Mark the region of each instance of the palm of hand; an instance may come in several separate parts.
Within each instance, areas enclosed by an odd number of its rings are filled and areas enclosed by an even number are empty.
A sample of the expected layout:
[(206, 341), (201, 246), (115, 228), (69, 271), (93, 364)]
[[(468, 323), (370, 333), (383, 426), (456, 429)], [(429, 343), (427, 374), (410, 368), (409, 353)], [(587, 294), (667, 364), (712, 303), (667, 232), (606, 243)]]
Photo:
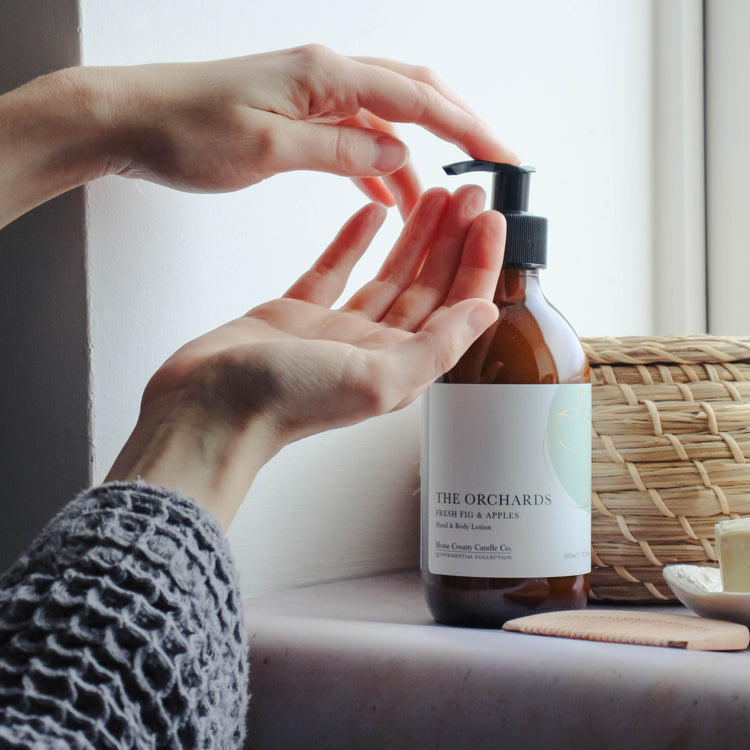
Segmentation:
[(394, 392), (397, 380), (388, 351), (413, 334), (373, 322), (345, 310), (333, 311), (312, 303), (284, 298), (265, 304), (196, 342), (196, 348), (186, 347), (181, 354), (200, 364), (191, 374), (204, 397), (210, 393), (211, 399), (227, 405), (227, 412), (240, 422), (270, 410), (275, 430), (284, 444), (321, 430), (345, 425), (396, 408), (402, 395)]
[(504, 223), (499, 213), (481, 211), (484, 196), (479, 188), (467, 187), (450, 196), (443, 190), (428, 191), (421, 199), (394, 248), (377, 275), (338, 310), (330, 308), (342, 292), (354, 264), (367, 247), (383, 220), (384, 210), (373, 203), (354, 215), (314, 266), (297, 281), (283, 298), (269, 302), (182, 347), (153, 377), (143, 401), (175, 394), (215, 418), (217, 414), (238, 425), (262, 414), (270, 420), (280, 445), (322, 430), (341, 426), (405, 406), (450, 366), (497, 315), (491, 303), (502, 258)]

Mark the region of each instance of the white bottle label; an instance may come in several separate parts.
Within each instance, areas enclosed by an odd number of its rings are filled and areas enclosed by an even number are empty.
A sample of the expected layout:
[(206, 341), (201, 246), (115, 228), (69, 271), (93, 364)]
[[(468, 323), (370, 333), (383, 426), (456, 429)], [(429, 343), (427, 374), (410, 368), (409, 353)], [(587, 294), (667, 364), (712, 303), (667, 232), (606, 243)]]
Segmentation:
[(433, 574), (503, 578), (521, 578), (575, 575), (590, 572), (591, 518), (591, 384), (483, 384), (477, 385), (436, 383), (424, 395), (422, 485), (423, 558)]

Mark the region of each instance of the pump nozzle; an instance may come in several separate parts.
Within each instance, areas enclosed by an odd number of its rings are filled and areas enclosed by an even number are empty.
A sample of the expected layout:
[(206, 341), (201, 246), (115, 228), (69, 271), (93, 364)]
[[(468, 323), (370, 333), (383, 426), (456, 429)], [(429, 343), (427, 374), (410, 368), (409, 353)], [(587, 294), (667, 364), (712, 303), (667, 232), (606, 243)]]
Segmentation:
[(534, 268), (546, 266), (546, 251), (547, 219), (528, 213), (531, 174), (536, 170), (532, 167), (514, 165), (487, 161), (475, 160), (456, 163), (442, 167), (447, 174), (454, 175), (477, 171), (494, 173), (494, 184), (492, 202), (492, 207), (505, 215), (507, 223), (507, 234), (504, 263), (504, 267)]
[(456, 163), (442, 167), (448, 175), (455, 175), (477, 171), (489, 172), (494, 173), (493, 200), (493, 208), (503, 213), (514, 211), (528, 211), (531, 173), (536, 170), (532, 167), (477, 160)]

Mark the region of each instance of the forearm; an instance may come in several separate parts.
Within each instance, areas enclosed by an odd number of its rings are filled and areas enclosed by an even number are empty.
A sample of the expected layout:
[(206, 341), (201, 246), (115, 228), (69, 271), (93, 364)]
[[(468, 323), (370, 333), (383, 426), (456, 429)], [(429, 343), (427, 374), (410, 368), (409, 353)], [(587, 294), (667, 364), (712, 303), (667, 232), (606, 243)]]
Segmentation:
[(221, 414), (202, 413), (181, 404), (164, 406), (163, 402), (141, 413), (133, 431), (106, 477), (106, 481), (125, 481), (142, 480), (151, 484), (176, 490), (190, 497), (211, 512), (225, 533), (259, 470), (280, 448), (270, 421), (261, 416), (249, 418), (241, 425), (233, 423), (232, 419), (222, 419)]
[(113, 170), (110, 142), (111, 134), (107, 126), (107, 87), (101, 76), (82, 68), (71, 68), (46, 75), (0, 97), (0, 227), (53, 197), (105, 174)]

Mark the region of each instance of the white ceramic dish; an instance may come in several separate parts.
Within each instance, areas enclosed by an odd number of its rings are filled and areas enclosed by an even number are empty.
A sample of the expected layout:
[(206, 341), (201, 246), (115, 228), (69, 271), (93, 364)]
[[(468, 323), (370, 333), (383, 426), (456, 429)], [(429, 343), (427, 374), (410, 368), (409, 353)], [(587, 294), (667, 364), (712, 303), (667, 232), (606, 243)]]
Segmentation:
[(683, 604), (697, 614), (702, 616), (739, 623), (750, 627), (750, 592), (726, 592), (722, 590), (720, 570), (712, 567), (686, 564), (669, 565), (663, 569), (663, 575), (666, 582), (677, 597)]

